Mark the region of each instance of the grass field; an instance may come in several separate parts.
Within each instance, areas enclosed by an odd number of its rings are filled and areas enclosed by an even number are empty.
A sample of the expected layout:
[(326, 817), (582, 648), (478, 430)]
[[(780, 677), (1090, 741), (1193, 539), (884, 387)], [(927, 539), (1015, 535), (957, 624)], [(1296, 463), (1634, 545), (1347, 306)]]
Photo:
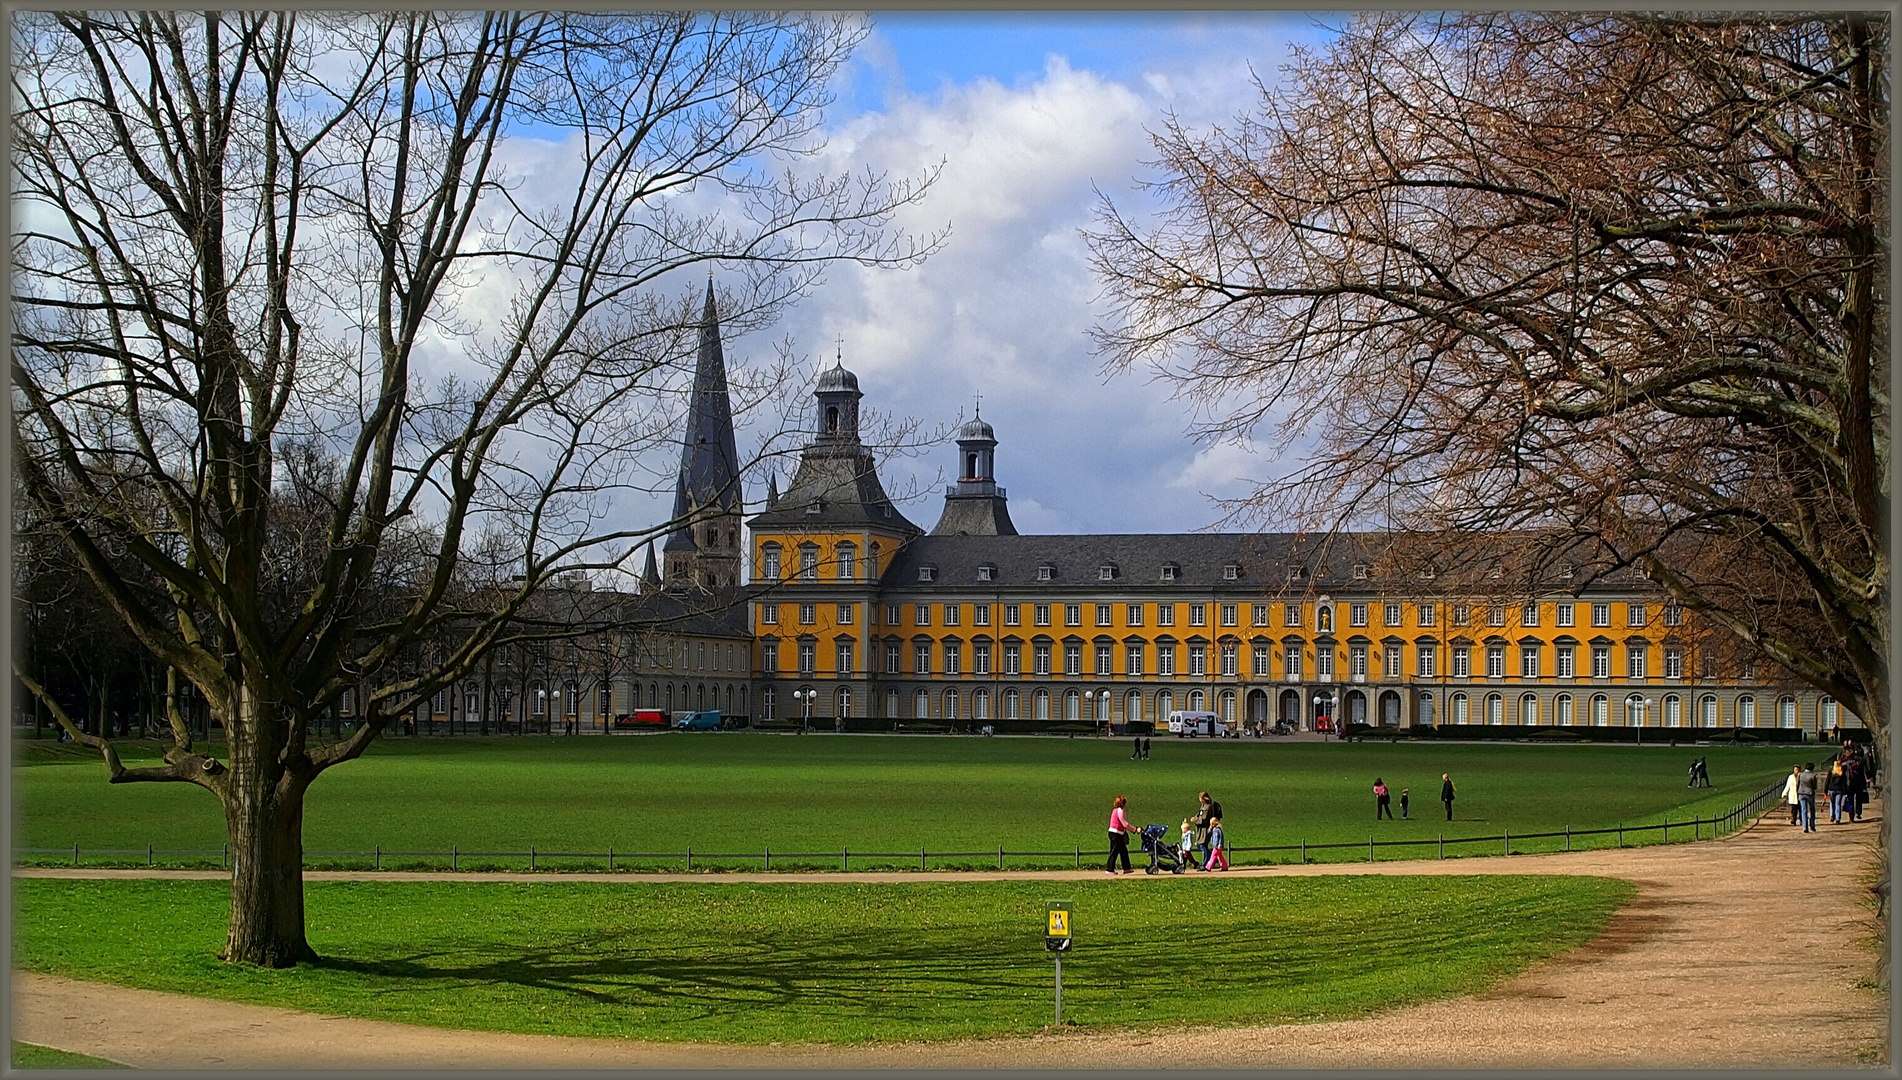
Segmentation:
[[(1112, 795), (1128, 794), (1132, 821), (1177, 827), (1204, 788), (1223, 802), (1230, 845), (1356, 843), (1361, 848), (1312, 856), (1363, 859), (1369, 834), (1384, 840), (1530, 833), (1682, 820), (1726, 810), (1780, 775), (1809, 748), (1767, 748), (1259, 742), (1157, 739), (1150, 761), (1130, 761), (1128, 742), (1092, 739), (811, 736), (735, 733), (621, 737), (388, 741), (320, 778), (308, 797), (305, 836), (307, 850), (479, 851), (700, 852), (774, 852), (968, 852), (1101, 850)], [(99, 760), (67, 747), (34, 746), (15, 754), (16, 847), (141, 849), (213, 849), (224, 844), (223, 820), (209, 794), (185, 784), (106, 785)], [(1374, 822), (1370, 788), (1376, 775), (1413, 792), (1412, 821)], [(1684, 771), (1693, 754), (1709, 755), (1714, 788), (1687, 790)], [(1451, 772), (1459, 786), (1455, 823), (1446, 823), (1438, 799), (1440, 773)], [(932, 860), (933, 868), (995, 860)], [(1011, 858), (1008, 866), (1026, 867), (1051, 860)], [(476, 858), (461, 866), (520, 865)], [(60, 862), (60, 857), (17, 857), (16, 862)], [(539, 866), (575, 865), (544, 856)], [(775, 855), (775, 869), (798, 863)], [(877, 865), (854, 855), (854, 868)], [(1432, 846), (1404, 850), (1427, 857)]]
[[(229, 893), (224, 882), (15, 880), (14, 964), (32, 970), (208, 997), (444, 1027), (660, 1040), (853, 1042), (1021, 1034), (1051, 1023), (1052, 965), (1040, 939), (1044, 899), (1071, 899), (1078, 941), (1064, 963), (1065, 1021), (1095, 1027), (1150, 1024), (1268, 1022), (1352, 1017), (1432, 998), (1478, 991), (1595, 935), (1634, 889), (1627, 882), (1581, 877), (1383, 877), (1175, 880), (1065, 883), (944, 881), (896, 885), (690, 881), (666, 883), (308, 883), (308, 936), (325, 961), (281, 972), (219, 963)], [(1130, 917), (1131, 898), (1139, 891), (1149, 909), (1177, 913), (1160, 919)]]
[(13, 1040), (11, 1044), (11, 1062), (14, 1069), (118, 1069), (127, 1067), (107, 1060)]

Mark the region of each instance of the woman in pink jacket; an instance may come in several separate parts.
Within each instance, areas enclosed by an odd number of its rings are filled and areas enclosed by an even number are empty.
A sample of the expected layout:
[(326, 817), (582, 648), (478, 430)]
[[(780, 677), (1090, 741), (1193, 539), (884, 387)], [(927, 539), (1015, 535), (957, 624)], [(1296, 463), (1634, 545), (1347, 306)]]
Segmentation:
[(1133, 873), (1129, 854), (1128, 837), (1137, 831), (1128, 821), (1125, 813), (1126, 797), (1118, 794), (1115, 798), (1108, 828), (1110, 849), (1106, 867), (1106, 875), (1115, 876), (1117, 861), (1120, 855), (1123, 874)]

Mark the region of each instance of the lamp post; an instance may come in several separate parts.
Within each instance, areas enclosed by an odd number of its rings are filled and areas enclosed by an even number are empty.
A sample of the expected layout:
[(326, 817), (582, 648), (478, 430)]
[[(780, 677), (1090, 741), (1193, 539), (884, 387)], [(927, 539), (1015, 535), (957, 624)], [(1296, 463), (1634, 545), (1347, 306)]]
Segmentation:
[(1110, 730), (1110, 700), (1113, 693), (1107, 688), (1101, 688), (1095, 691), (1084, 691), (1085, 701), (1090, 701), (1097, 715), (1092, 720), (1100, 722), (1102, 734), (1108, 735)]
[(1332, 711), (1333, 697), (1332, 693), (1316, 693), (1313, 698), (1316, 718), (1326, 715), (1338, 738), (1339, 728)]
[(816, 696), (816, 690), (811, 688), (794, 690), (791, 696), (802, 703), (802, 734), (810, 731), (810, 714), (812, 703)]
[(1642, 731), (1647, 722), (1650, 709), (1655, 704), (1655, 698), (1643, 698), (1643, 709), (1640, 714), (1639, 719), (1637, 737), (1637, 746), (1642, 747)]

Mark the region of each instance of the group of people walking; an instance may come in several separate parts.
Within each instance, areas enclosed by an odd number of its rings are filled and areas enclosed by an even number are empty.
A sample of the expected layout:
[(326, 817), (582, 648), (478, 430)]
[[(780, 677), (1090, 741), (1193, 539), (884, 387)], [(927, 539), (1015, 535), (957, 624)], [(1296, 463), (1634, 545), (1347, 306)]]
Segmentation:
[[(1373, 791), (1376, 802), (1376, 820), (1383, 818), (1393, 820), (1391, 791), (1382, 778), (1375, 777)], [(1442, 774), (1441, 798), (1448, 821), (1453, 820), (1453, 805), (1456, 795), (1456, 786), (1447, 772)], [(1408, 819), (1410, 807), (1410, 789), (1402, 788), (1399, 794), (1400, 819)]]
[[(1222, 827), (1222, 807), (1206, 790), (1199, 794), (1198, 810), (1190, 817), (1183, 820), (1179, 850), (1186, 865), (1208, 871), (1229, 870), (1225, 832)], [(1116, 876), (1119, 860), (1123, 874), (1134, 873), (1129, 854), (1129, 837), (1140, 833), (1140, 829), (1130, 823), (1126, 813), (1127, 797), (1119, 794), (1114, 800), (1108, 831), (1110, 848), (1105, 870), (1107, 875)]]
[(1814, 762), (1794, 766), (1784, 785), (1784, 800), (1790, 806), (1791, 823), (1806, 832), (1816, 831), (1816, 800), (1819, 792), (1826, 797), (1831, 823), (1859, 822), (1868, 799), (1875, 762), (1874, 749), (1857, 743), (1847, 743), (1833, 758), (1826, 762), (1820, 775)]

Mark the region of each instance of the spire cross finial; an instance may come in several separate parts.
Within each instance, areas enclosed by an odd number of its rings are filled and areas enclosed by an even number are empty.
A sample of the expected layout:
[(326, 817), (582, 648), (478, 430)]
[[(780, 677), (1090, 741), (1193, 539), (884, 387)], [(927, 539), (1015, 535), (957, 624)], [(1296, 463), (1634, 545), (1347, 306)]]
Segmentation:
[(835, 360), (839, 366), (842, 366), (842, 350), (843, 338), (841, 336), (836, 339), (836, 347)]
[(976, 403), (974, 407), (974, 419), (981, 411), (982, 391), (976, 393)]

